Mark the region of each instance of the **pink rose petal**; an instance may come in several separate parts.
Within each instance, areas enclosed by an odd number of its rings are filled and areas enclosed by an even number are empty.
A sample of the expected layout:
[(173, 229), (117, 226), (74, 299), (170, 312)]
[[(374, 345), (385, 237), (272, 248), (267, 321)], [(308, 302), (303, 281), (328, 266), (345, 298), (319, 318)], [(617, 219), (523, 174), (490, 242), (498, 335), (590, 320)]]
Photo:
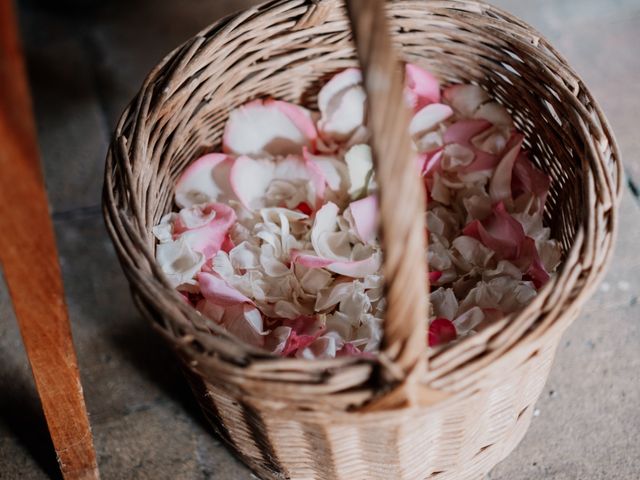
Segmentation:
[(287, 339), (281, 355), (286, 357), (289, 356), (295, 356), (295, 354), (311, 345), (318, 337), (324, 333), (324, 328), (320, 327), (316, 317), (308, 316), (301, 316), (295, 319), (282, 321), (282, 326), (292, 329)]
[(309, 111), (296, 105), (285, 102), (273, 100), (254, 100), (232, 111), (226, 124), (223, 136), (223, 151), (237, 155), (274, 156), (300, 153), (304, 146), (314, 149), (317, 133)]
[(455, 143), (463, 146), (470, 147), (472, 138), (491, 127), (491, 123), (482, 119), (474, 119), (472, 120), (459, 120), (448, 127), (444, 134), (444, 140), (445, 144)]
[(452, 321), (445, 318), (436, 318), (429, 324), (428, 339), (428, 346), (433, 347), (447, 343), (456, 339), (457, 335), (456, 328)]
[(200, 287), (202, 295), (209, 301), (217, 305), (224, 306), (229, 306), (244, 303), (254, 304), (250, 299), (234, 288), (216, 274), (201, 272), (196, 276)]
[(281, 356), (286, 357), (290, 357), (294, 356), (300, 350), (302, 350), (312, 344), (317, 338), (317, 336), (311, 335), (301, 335), (297, 334), (293, 329), (288, 338), (282, 351)]
[(229, 206), (218, 203), (211, 203), (205, 207), (214, 211), (216, 214), (212, 220), (204, 226), (186, 231), (180, 235), (194, 251), (202, 253), (207, 260), (213, 257), (221, 248), (226, 238), (228, 231), (236, 223), (236, 214)]
[(468, 166), (461, 170), (462, 173), (471, 173), (494, 168), (499, 160), (497, 156), (484, 152), (476, 148), (472, 142), (472, 138), (491, 127), (491, 124), (485, 120), (461, 120), (449, 126), (444, 134), (444, 141), (445, 145), (452, 144), (457, 144), (467, 148), (473, 151), (475, 155), (474, 160)]
[(380, 260), (376, 255), (372, 255), (366, 259), (360, 260), (339, 262), (335, 262), (327, 266), (327, 270), (331, 271), (340, 275), (343, 275), (355, 278), (363, 278), (369, 275), (371, 275), (378, 271), (380, 267)]
[(443, 155), (443, 149), (439, 149), (435, 151), (423, 154), (424, 155), (419, 158), (423, 158), (423, 162), (421, 172), (423, 176), (428, 177), (432, 176), (436, 172), (441, 171), (441, 162)]
[(510, 260), (518, 257), (520, 253), (520, 247), (525, 237), (524, 229), (520, 223), (507, 212), (502, 201), (494, 206), (492, 214), (482, 221), (476, 220), (471, 223), (464, 228), (463, 234), (474, 238), (480, 241), (487, 247), (496, 252), (500, 258)]
[(331, 264), (335, 262), (334, 260), (321, 258), (313, 254), (305, 254), (299, 251), (295, 250), (291, 250), (291, 262), (295, 263), (308, 268), (324, 268)]
[(361, 240), (365, 243), (370, 243), (376, 238), (378, 225), (378, 206), (376, 196), (371, 195), (360, 200), (352, 202), (349, 207), (355, 224), (356, 232)]
[(548, 281), (550, 277), (543, 264), (538, 253), (534, 239), (530, 237), (526, 237), (522, 245), (521, 257), (519, 261), (520, 265), (529, 263), (526, 269), (526, 276), (530, 278), (536, 288), (539, 289)]
[(227, 234), (221, 246), (221, 250), (228, 253), (235, 247), (235, 245), (231, 238), (229, 234)]
[(310, 268), (325, 268), (330, 271), (338, 274), (356, 278), (362, 278), (375, 273), (380, 268), (380, 262), (376, 255), (372, 255), (366, 259), (351, 261), (337, 261), (333, 259), (322, 258), (313, 254), (306, 254), (292, 249), (291, 254), (291, 262)]
[(438, 80), (432, 74), (418, 66), (413, 64), (407, 63), (405, 67), (405, 97), (410, 106), (417, 112), (426, 106), (432, 103), (440, 103), (440, 88)]
[(511, 189), (515, 198), (522, 193), (532, 193), (540, 200), (540, 205), (544, 205), (550, 186), (550, 177), (545, 173), (535, 167), (529, 159), (526, 152), (521, 152), (516, 160), (513, 171), (512, 182)]

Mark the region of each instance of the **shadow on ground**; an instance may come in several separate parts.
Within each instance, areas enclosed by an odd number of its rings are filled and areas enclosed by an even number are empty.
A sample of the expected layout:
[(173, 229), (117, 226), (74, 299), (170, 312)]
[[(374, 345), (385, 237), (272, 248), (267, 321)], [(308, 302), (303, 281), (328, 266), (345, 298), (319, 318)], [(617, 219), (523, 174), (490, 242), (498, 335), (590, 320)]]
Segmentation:
[(55, 451), (48, 430), (45, 418), (39, 401), (36, 395), (34, 386), (21, 376), (12, 375), (15, 366), (6, 355), (0, 355), (0, 377), (11, 378), (11, 382), (3, 382), (3, 389), (0, 399), (0, 431), (5, 430), (27, 451), (38, 466), (50, 479), (57, 480), (62, 479), (58, 466)]
[(109, 336), (107, 340), (111, 348), (118, 353), (147, 380), (158, 386), (162, 393), (186, 412), (195, 424), (212, 434), (216, 435), (202, 412), (180, 367), (177, 357), (163, 339), (142, 319), (136, 318), (127, 323), (124, 327)]

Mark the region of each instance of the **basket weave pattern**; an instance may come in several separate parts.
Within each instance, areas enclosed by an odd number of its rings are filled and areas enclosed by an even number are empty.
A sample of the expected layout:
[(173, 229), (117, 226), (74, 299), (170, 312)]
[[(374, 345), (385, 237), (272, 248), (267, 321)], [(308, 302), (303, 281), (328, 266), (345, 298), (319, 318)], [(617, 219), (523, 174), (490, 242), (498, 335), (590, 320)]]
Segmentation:
[(398, 409), (369, 408), (369, 401), (390, 394), (379, 377), (380, 364), (351, 358), (311, 362), (277, 358), (244, 344), (182, 302), (154, 261), (155, 240), (150, 230), (172, 207), (173, 185), (184, 168), (201, 153), (218, 150), (228, 111), (254, 98), (268, 95), (314, 108), (316, 91), (334, 73), (357, 63), (347, 16), (339, 0), (280, 0), (267, 3), (218, 22), (168, 55), (149, 75), (140, 92), (121, 117), (107, 159), (104, 196), (105, 220), (139, 309), (178, 352), (200, 404), (222, 438), (260, 477), (303, 479), (480, 479), (518, 444), (528, 428), (534, 404), (544, 385), (560, 338), (599, 279), (611, 253), (621, 180), (619, 152), (604, 116), (583, 83), (548, 42), (527, 25), (500, 10), (477, 1), (392, 1), (387, 5), (393, 40), (403, 59), (425, 67), (446, 83), (473, 82), (485, 86), (493, 97), (509, 108), (534, 163), (553, 178), (544, 219), (565, 250), (562, 267), (524, 311), (499, 321), (470, 338), (429, 352), (428, 369), (418, 382), (441, 397), (435, 404), (422, 395)]

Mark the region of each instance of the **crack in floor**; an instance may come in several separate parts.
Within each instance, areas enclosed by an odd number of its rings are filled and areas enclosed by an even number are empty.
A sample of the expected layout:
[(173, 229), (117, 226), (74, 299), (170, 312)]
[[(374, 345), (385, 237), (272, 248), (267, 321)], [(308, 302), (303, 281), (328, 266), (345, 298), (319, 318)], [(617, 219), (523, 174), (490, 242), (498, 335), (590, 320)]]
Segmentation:
[(635, 201), (639, 206), (640, 204), (640, 185), (637, 184), (633, 179), (629, 172), (626, 172), (626, 181), (627, 187), (629, 190)]

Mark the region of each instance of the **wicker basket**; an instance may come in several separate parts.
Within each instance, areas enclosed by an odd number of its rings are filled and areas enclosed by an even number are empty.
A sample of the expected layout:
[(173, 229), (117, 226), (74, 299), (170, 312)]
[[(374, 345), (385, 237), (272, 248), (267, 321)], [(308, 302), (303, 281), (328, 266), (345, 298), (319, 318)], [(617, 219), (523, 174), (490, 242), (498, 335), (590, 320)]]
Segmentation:
[(218, 21), (167, 56), (152, 72), (120, 120), (107, 159), (104, 195), (105, 220), (139, 309), (175, 349), (206, 415), (234, 452), (261, 478), (322, 479), (479, 479), (514, 449), (528, 428), (533, 407), (545, 383), (559, 339), (597, 283), (610, 256), (617, 220), (616, 211), (621, 185), (620, 157), (605, 117), (583, 83), (548, 42), (525, 23), (496, 8), (474, 0), (394, 1), (387, 4), (393, 42), (403, 59), (426, 67), (445, 83), (472, 82), (485, 86), (492, 96), (509, 108), (535, 163), (553, 178), (544, 220), (563, 245), (563, 266), (524, 311), (499, 321), (475, 335), (441, 349), (425, 352), (425, 325), (407, 323), (387, 315), (383, 353), (377, 361), (349, 358), (315, 361), (276, 358), (240, 342), (199, 315), (168, 283), (154, 260), (155, 241), (150, 229), (172, 208), (173, 185), (183, 169), (203, 152), (219, 149), (223, 127), (230, 110), (255, 97), (269, 95), (313, 107), (319, 86), (335, 72), (358, 64), (346, 11), (339, 0), (278, 0)]

